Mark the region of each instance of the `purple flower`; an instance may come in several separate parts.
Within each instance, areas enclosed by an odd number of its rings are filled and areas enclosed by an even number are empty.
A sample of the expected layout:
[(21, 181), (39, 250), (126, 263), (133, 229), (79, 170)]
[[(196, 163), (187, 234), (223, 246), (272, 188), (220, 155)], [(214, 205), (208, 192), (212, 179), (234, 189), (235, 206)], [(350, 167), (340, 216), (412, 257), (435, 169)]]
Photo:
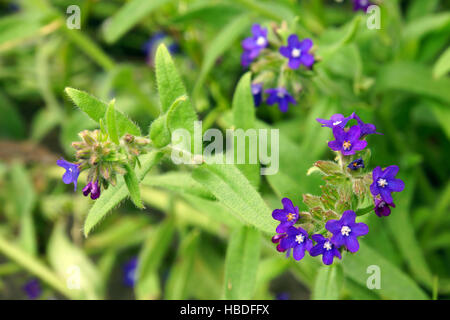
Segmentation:
[(382, 133), (376, 132), (376, 126), (372, 124), (366, 123), (365, 123), (353, 112), (351, 116), (349, 117), (352, 119), (356, 119), (359, 126), (360, 126), (361, 130), (361, 137), (363, 137), (370, 134), (378, 134), (382, 135)]
[(330, 240), (337, 247), (345, 246), (349, 251), (353, 253), (357, 252), (359, 248), (359, 244), (357, 238), (358, 237), (368, 234), (369, 229), (367, 225), (363, 223), (355, 223), (356, 216), (355, 212), (350, 210), (346, 210), (343, 214), (340, 220), (330, 220), (326, 223), (325, 228), (333, 234)]
[(265, 92), (270, 95), (269, 96), (266, 101), (267, 105), (272, 105), (276, 103), (278, 103), (280, 111), (285, 112), (287, 112), (290, 103), (295, 105), (297, 103), (295, 99), (289, 94), (285, 88), (272, 88), (274, 89), (269, 89), (265, 90)]
[(305, 251), (309, 251), (312, 247), (312, 240), (308, 238), (308, 233), (304, 229), (300, 227), (297, 228), (292, 226), (288, 228), (287, 233), (286, 231), (287, 236), (280, 241), (280, 247), (283, 249), (287, 249), (287, 256), (289, 256), (292, 248), (293, 250), (293, 255), (294, 259), (298, 261), (302, 259), (305, 255)]
[(388, 203), (384, 201), (385, 200), (379, 198), (375, 198), (375, 206), (374, 210), (377, 216), (381, 217), (390, 215), (391, 211), (390, 207), (396, 208), (394, 203)]
[(396, 179), (395, 177), (399, 170), (399, 167), (395, 165), (392, 165), (384, 169), (383, 171), (379, 165), (373, 170), (372, 174), (373, 182), (370, 186), (370, 191), (374, 197), (379, 194), (383, 200), (387, 203), (392, 204), (393, 202), (391, 192), (401, 192), (404, 188), (404, 182), (400, 179)]
[(351, 155), (356, 153), (354, 152), (364, 149), (367, 145), (367, 141), (363, 140), (359, 140), (361, 133), (360, 127), (355, 125), (348, 130), (346, 130), (336, 125), (333, 129), (333, 134), (336, 140), (328, 142), (328, 146), (335, 151), (340, 151), (344, 155)]
[(259, 24), (254, 24), (251, 29), (252, 33), (252, 36), (245, 39), (241, 42), (244, 52), (241, 57), (241, 64), (245, 67), (249, 65), (253, 59), (254, 59), (261, 53), (259, 52), (268, 46), (267, 34), (268, 32), (266, 28), (262, 28)]
[(272, 237), (272, 241), (274, 244), (278, 244), (276, 248), (278, 252), (284, 252), (288, 249), (283, 249), (280, 244), (280, 241), (287, 236), (284, 232), (283, 234), (278, 234)]
[(136, 279), (136, 273), (138, 262), (138, 261), (137, 257), (133, 257), (123, 265), (123, 282), (125, 286), (133, 287), (135, 285)]
[(313, 246), (310, 252), (310, 256), (315, 256), (322, 255), (322, 260), (325, 265), (331, 265), (335, 256), (341, 259), (341, 254), (340, 252), (331, 241), (320, 234), (315, 234), (311, 237), (317, 244)]
[(100, 187), (97, 180), (94, 184), (92, 181), (91, 181), (84, 187), (82, 191), (84, 196), (90, 195), (89, 194), (90, 192), (91, 196), (91, 199), (94, 200), (98, 198), (99, 198), (101, 192)]
[(349, 120), (352, 118), (350, 117), (345, 117), (341, 114), (333, 114), (335, 115), (331, 116), (330, 120), (323, 119), (319, 118), (316, 119), (318, 122), (322, 124), (322, 127), (326, 127), (333, 128), (336, 126), (338, 126), (342, 128), (344, 128)]
[(262, 101), (263, 87), (262, 83), (254, 83), (251, 85), (251, 89), (254, 101), (255, 106), (257, 107), (262, 104), (261, 103)]
[(58, 166), (62, 167), (67, 170), (66, 171), (62, 177), (63, 182), (66, 184), (74, 183), (74, 191), (76, 191), (78, 177), (80, 173), (79, 167), (77, 164), (71, 163), (62, 158), (56, 161)]
[(29, 299), (37, 299), (42, 293), (42, 289), (39, 280), (34, 278), (26, 283), (23, 287), (23, 289), (27, 295)]
[(311, 39), (307, 38), (301, 41), (299, 41), (298, 35), (291, 34), (288, 38), (288, 45), (280, 47), (279, 52), (285, 57), (289, 59), (288, 66), (292, 69), (297, 69), (302, 64), (309, 68), (313, 65), (314, 61), (314, 56), (308, 52), (314, 44)]
[(282, 198), (283, 209), (275, 209), (272, 213), (272, 217), (276, 220), (280, 221), (280, 224), (277, 226), (276, 231), (278, 233), (283, 233), (287, 231), (287, 229), (295, 224), (299, 218), (299, 211), (298, 207), (294, 206), (292, 202), (289, 198)]
[(361, 10), (365, 12), (367, 11), (367, 9), (371, 4), (372, 3), (368, 0), (353, 0), (353, 10), (356, 11)]
[(349, 163), (347, 167), (352, 170), (356, 170), (360, 168), (364, 168), (364, 162), (362, 158), (358, 158), (360, 159), (353, 160), (353, 161)]

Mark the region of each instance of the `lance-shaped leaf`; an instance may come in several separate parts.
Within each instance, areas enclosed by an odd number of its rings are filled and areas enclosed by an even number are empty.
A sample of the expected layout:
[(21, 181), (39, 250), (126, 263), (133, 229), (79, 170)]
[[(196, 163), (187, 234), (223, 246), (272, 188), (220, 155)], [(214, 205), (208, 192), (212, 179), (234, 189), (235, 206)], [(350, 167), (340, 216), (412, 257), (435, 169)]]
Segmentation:
[(241, 220), (267, 233), (273, 233), (276, 227), (276, 223), (272, 218), (270, 210), (259, 194), (244, 175), (233, 165), (205, 165), (196, 169), (193, 174), (193, 178), (204, 186), (222, 203), (232, 211), (230, 212)]
[(254, 293), (256, 281), (256, 276), (259, 262), (261, 237), (259, 231), (251, 227), (243, 226), (232, 234), (228, 247), (226, 256), (225, 269), (224, 294), (225, 299), (251, 299)]
[(116, 144), (119, 144), (119, 137), (117, 131), (116, 118), (114, 106), (115, 104), (115, 99), (113, 99), (109, 104), (106, 113), (106, 123), (108, 135), (111, 140)]
[[(92, 119), (100, 124), (100, 120), (104, 118), (107, 110), (107, 104), (101, 101), (87, 93), (76, 89), (67, 87), (65, 91), (75, 104)], [(141, 135), (140, 129), (128, 118), (123, 114), (117, 111), (115, 112), (116, 123), (117, 133), (120, 137), (127, 133), (138, 136)]]
[(143, 208), (142, 202), (141, 201), (139, 185), (139, 181), (134, 170), (130, 165), (126, 164), (125, 168), (127, 172), (125, 173), (124, 178), (126, 184), (132, 200), (135, 205), (139, 208)]
[(199, 240), (199, 234), (198, 230), (194, 230), (183, 239), (177, 253), (177, 260), (170, 273), (170, 275), (166, 285), (166, 291), (165, 298), (169, 300), (179, 300), (188, 298), (188, 282), (193, 269), (194, 259), (197, 251)]
[(161, 43), (156, 52), (155, 61), (156, 77), (161, 106), (161, 110), (163, 114), (167, 112), (178, 97), (186, 96), (186, 90), (180, 76), (170, 55), (165, 45)]

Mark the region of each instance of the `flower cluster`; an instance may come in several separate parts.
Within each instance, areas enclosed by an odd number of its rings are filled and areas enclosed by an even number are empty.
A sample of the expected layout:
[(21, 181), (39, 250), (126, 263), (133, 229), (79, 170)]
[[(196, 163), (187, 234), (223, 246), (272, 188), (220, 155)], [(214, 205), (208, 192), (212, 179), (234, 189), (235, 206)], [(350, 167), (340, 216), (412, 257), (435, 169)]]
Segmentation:
[(84, 196), (89, 196), (94, 200), (100, 197), (101, 189), (107, 189), (110, 184), (115, 186), (117, 179), (117, 174), (125, 175), (127, 164), (134, 164), (137, 160), (137, 156), (147, 151), (146, 148), (150, 142), (149, 138), (137, 137), (127, 134), (122, 137), (119, 144), (116, 144), (111, 141), (106, 133), (99, 130), (90, 131), (85, 130), (78, 134), (83, 141), (73, 142), (72, 145), (76, 151), (76, 162), (72, 163), (62, 159), (57, 160), (57, 165), (65, 169), (62, 179), (65, 184), (74, 184), (74, 191), (76, 191), (78, 178), (82, 171), (87, 170), (87, 183), (82, 190)]
[[(241, 42), (243, 50), (241, 57), (241, 64), (245, 67), (251, 67), (253, 72), (256, 76), (252, 85), (252, 92), (254, 99), (255, 106), (259, 106), (263, 101), (263, 93), (267, 95), (265, 102), (269, 105), (277, 104), (282, 112), (286, 112), (290, 104), (296, 105), (297, 101), (289, 91), (287, 87), (289, 81), (298, 85), (301, 81), (298, 79), (291, 79), (296, 75), (291, 71), (299, 69), (302, 65), (307, 70), (311, 69), (315, 61), (315, 58), (311, 51), (313, 44), (312, 40), (308, 38), (300, 40), (297, 34), (291, 34), (287, 37), (285, 46), (281, 40), (286, 30), (281, 29), (273, 31), (272, 37), (269, 37), (268, 29), (263, 27), (258, 24), (254, 24), (251, 29), (252, 35)], [(266, 90), (262, 89), (264, 85), (270, 85)]]
[[(341, 259), (343, 250), (355, 253), (359, 250), (359, 243), (358, 238), (367, 234), (370, 230), (364, 222), (356, 222), (357, 217), (372, 211), (379, 217), (390, 215), (390, 207), (395, 207), (392, 196), (392, 192), (400, 192), (405, 188), (402, 180), (395, 178), (399, 170), (398, 166), (393, 165), (383, 169), (378, 166), (371, 172), (364, 172), (365, 163), (370, 155), (365, 138), (371, 134), (379, 134), (373, 124), (366, 124), (354, 113), (345, 118), (342, 114), (335, 114), (329, 119), (316, 119), (321, 125), (332, 129), (334, 140), (328, 142), (329, 148), (337, 153), (336, 161), (317, 161), (309, 172), (318, 171), (324, 175), (325, 185), (321, 186), (322, 196), (316, 196), (309, 194), (303, 194), (303, 201), (309, 210), (302, 212), (287, 198), (282, 199), (283, 209), (275, 209), (271, 216), (280, 223), (276, 229), (277, 234), (272, 238), (272, 242), (277, 244), (277, 250), (290, 256), (291, 250), (295, 260), (302, 260), (307, 251), (312, 256), (322, 256), (323, 263), (327, 265), (332, 264), (335, 257)], [(356, 124), (352, 126), (347, 126), (352, 119)]]

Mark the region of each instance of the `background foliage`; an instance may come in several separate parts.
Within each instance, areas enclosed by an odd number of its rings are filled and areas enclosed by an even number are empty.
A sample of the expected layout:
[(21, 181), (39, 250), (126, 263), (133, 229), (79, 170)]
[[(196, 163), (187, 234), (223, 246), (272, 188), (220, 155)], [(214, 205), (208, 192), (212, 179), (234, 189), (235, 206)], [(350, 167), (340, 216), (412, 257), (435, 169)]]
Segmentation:
[[(41, 298), (221, 299), (272, 299), (282, 294), (293, 299), (425, 299), (450, 297), (450, 202), (449, 166), (450, 148), (450, 58), (449, 54), (450, 26), (449, 2), (436, 0), (381, 1), (381, 30), (367, 30), (365, 15), (353, 12), (349, 2), (324, 1), (185, 0), (78, 1), (81, 11), (81, 31), (66, 28), (66, 9), (73, 1), (0, 1), (0, 298), (26, 298), (21, 288), (32, 277), (38, 278), (45, 290)], [(141, 199), (146, 209), (140, 210), (127, 198), (127, 191), (116, 193), (117, 201), (103, 197), (94, 205), (110, 214), (89, 218), (83, 232), (84, 222), (93, 202), (60, 181), (63, 170), (54, 164), (58, 157), (72, 158), (71, 143), (79, 131), (99, 126), (69, 100), (66, 86), (86, 91), (106, 102), (115, 97), (115, 108), (135, 121), (143, 134), (148, 134), (150, 124), (163, 112), (167, 112), (174, 99), (185, 93), (206, 128), (280, 128), (280, 171), (277, 175), (261, 177), (245, 169), (226, 166), (176, 166), (156, 153), (148, 154), (143, 170), (151, 170), (141, 183)], [(376, 165), (398, 164), (406, 189), (396, 197), (397, 209), (385, 220), (371, 214), (366, 217), (370, 230), (356, 255), (347, 254), (341, 263), (323, 268), (317, 259), (307, 257), (299, 263), (276, 252), (267, 232), (273, 229), (270, 213), (286, 195), (302, 208), (301, 193), (319, 191), (320, 177), (305, 175), (314, 160), (333, 157), (326, 144), (332, 133), (320, 129), (315, 117), (326, 118), (337, 112), (348, 115), (355, 110), (365, 122), (374, 123), (384, 135), (368, 137)], [(240, 66), (240, 40), (249, 35), (251, 23), (280, 24), (283, 20), (302, 37), (313, 37), (320, 58), (298, 104), (282, 115), (276, 107), (261, 106), (254, 112), (244, 106), (250, 78)], [(154, 64), (147, 64), (141, 47), (152, 35), (161, 30), (178, 44), (181, 52), (173, 55), (175, 70), (164, 55), (155, 78)], [(133, 289), (122, 289), (122, 264), (133, 256), (138, 256), (137, 281)], [(381, 290), (367, 290), (367, 266), (375, 264), (381, 266)], [(79, 265), (82, 277), (82, 290), (69, 290), (66, 285), (68, 266)], [(176, 116), (172, 116), (173, 126), (184, 126)]]

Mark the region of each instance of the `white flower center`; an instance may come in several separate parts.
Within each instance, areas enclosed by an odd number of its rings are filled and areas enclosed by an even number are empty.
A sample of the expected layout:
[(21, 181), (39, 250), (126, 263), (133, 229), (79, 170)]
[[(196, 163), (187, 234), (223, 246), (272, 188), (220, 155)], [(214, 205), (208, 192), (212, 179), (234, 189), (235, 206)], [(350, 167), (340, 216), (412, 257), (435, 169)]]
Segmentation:
[(323, 248), (327, 250), (328, 251), (332, 249), (332, 246), (330, 242), (328, 241), (326, 241), (323, 246)]
[(383, 201), (381, 201), (378, 206), (378, 207), (382, 208), (387, 204)]
[(341, 234), (344, 236), (349, 236), (349, 235), (351, 231), (351, 229), (347, 226), (343, 226), (341, 229)]
[(333, 126), (339, 125), (339, 124), (343, 122), (341, 121), (335, 121), (334, 123), (333, 121)]
[(300, 57), (301, 54), (301, 50), (296, 48), (294, 48), (291, 52), (292, 57), (296, 58)]
[(253, 88), (252, 90), (252, 94), (255, 95), (259, 93), (259, 88)]
[(266, 39), (262, 36), (260, 36), (258, 37), (256, 42), (258, 46), (264, 46), (266, 43)]
[(284, 98), (284, 92), (282, 91), (278, 91), (277, 94), (278, 97), (280, 98)]
[(295, 241), (299, 244), (301, 244), (304, 240), (305, 237), (303, 235), (299, 234), (298, 236), (297, 234)]
[(379, 187), (383, 187), (383, 188), (388, 185), (388, 183), (385, 179), (379, 178), (381, 179), (378, 179), (377, 183)]

